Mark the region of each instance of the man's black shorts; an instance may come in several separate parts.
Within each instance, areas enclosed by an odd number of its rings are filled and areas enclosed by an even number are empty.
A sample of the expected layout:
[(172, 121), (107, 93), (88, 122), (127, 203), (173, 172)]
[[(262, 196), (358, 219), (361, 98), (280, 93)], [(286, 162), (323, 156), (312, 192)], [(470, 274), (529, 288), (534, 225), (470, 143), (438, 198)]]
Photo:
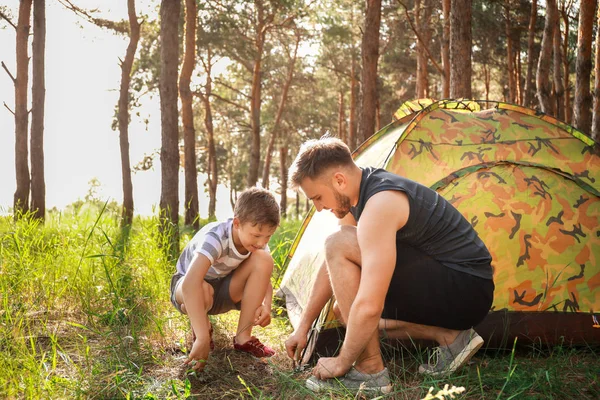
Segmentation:
[(445, 266), (422, 252), (409, 245), (398, 242), (396, 266), (386, 298), (382, 318), (402, 321), (457, 330), (464, 330), (474, 326), (483, 320), (488, 313), (493, 301), (494, 281), (485, 279), (452, 269)]

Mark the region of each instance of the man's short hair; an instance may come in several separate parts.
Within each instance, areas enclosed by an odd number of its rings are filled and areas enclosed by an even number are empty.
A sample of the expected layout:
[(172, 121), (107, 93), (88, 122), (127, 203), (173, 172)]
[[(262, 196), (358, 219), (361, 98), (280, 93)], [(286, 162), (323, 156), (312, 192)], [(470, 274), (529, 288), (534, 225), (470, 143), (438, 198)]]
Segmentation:
[(250, 223), (253, 225), (259, 225), (278, 226), (280, 222), (280, 208), (275, 198), (271, 192), (265, 189), (254, 187), (242, 192), (237, 199), (234, 210), (234, 217), (238, 218), (241, 223)]
[(290, 174), (289, 183), (290, 187), (297, 189), (305, 178), (309, 178), (313, 180), (321, 176), (322, 173), (332, 167), (351, 166), (354, 162), (350, 150), (344, 142), (336, 138), (329, 137), (316, 140), (310, 140), (302, 144), (299, 153), (290, 168)]

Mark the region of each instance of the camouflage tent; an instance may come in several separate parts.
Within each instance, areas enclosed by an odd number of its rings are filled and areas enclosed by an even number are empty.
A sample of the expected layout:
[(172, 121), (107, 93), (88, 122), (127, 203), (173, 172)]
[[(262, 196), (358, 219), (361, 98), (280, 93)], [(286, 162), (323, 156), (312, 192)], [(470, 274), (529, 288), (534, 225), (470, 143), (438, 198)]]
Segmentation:
[[(552, 343), (562, 340), (572, 343), (600, 343), (600, 191), (600, 146), (577, 130), (551, 117), (523, 107), (502, 103), (422, 100), (403, 104), (395, 115), (395, 121), (374, 135), (354, 153), (357, 165), (381, 167), (419, 182), (436, 190), (454, 205), (471, 223), (492, 253), (496, 288), (493, 305), (487, 319), (476, 329), (489, 341), (499, 344), (518, 336), (520, 342), (535, 340)], [(336, 227), (336, 218), (330, 213), (315, 213), (313, 208), (307, 217), (290, 251), (287, 269), (279, 291), (285, 296), (291, 322), (296, 327), (301, 311), (307, 302), (317, 269), (323, 261), (322, 247), (325, 239)], [(315, 325), (313, 335), (337, 325), (328, 305)]]

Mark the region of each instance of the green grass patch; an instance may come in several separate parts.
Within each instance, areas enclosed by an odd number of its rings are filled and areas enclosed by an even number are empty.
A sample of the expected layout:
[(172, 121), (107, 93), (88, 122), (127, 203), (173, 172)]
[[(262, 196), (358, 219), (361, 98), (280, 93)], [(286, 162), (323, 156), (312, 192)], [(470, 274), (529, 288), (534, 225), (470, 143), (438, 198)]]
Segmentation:
[[(256, 336), (276, 349), (278, 354), (269, 360), (259, 361), (233, 350), (231, 343), (240, 313), (234, 312), (212, 318), (217, 348), (211, 355), (206, 370), (198, 375), (190, 374), (183, 365), (191, 340), (189, 321), (173, 309), (169, 301), (169, 281), (175, 267), (165, 254), (157, 218), (136, 218), (130, 230), (121, 230), (117, 211), (101, 206), (84, 204), (65, 213), (51, 213), (44, 225), (26, 218), (16, 222), (10, 216), (0, 218), (0, 398), (40, 398), (63, 399), (83, 398), (114, 399), (244, 398), (253, 399), (324, 398), (308, 391), (303, 385), (310, 372), (294, 372), (282, 344), (292, 330), (281, 306), (274, 307), (272, 325), (254, 330)], [(581, 348), (532, 346), (505, 351), (489, 349), (478, 354), (471, 365), (448, 378), (432, 379), (417, 375), (418, 364), (428, 357), (422, 350), (396, 349), (388, 365), (395, 383), (394, 393), (387, 398), (416, 399), (425, 397), (432, 386), (434, 395), (447, 384), (466, 388), (457, 398), (498, 399), (600, 399), (600, 356), (597, 348)], [(285, 220), (269, 244), (276, 264), (273, 281), (276, 288), (283, 276), (287, 252), (301, 223), (297, 220)], [(194, 232), (186, 228), (181, 230), (181, 246), (185, 245)], [(332, 393), (324, 396), (334, 399), (355, 398), (345, 393)]]

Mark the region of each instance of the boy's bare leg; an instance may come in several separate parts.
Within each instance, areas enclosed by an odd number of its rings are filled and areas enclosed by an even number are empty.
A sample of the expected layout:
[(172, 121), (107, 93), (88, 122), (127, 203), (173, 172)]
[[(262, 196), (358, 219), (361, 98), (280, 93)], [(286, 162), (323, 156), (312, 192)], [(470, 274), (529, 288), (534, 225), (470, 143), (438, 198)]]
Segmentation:
[[(203, 280), (202, 287), (204, 296), (204, 300), (206, 316), (206, 325), (209, 331), (209, 337), (210, 335), (210, 321), (208, 317), (208, 311), (212, 308), (214, 299), (213, 298), (214, 290), (212, 286), (207, 282)], [(176, 301), (180, 304), (181, 311), (187, 315), (187, 311), (183, 299), (183, 295), (181, 287), (183, 285), (179, 284), (177, 287), (175, 294)], [(196, 335), (192, 325), (192, 334), (195, 341)]]
[[(207, 313), (212, 308), (213, 302), (213, 297), (214, 289), (208, 282), (204, 281), (202, 283), (202, 289), (204, 297), (205, 312)], [(187, 312), (183, 298), (182, 284), (178, 284), (176, 289), (175, 296), (176, 301), (180, 304), (180, 307), (183, 313), (187, 315)]]
[[(327, 239), (326, 246), (326, 256), (328, 269), (338, 307), (344, 323), (346, 325), (352, 303), (356, 296), (360, 282), (361, 272), (360, 264), (361, 260), (361, 255), (357, 240), (355, 227), (342, 226), (339, 232)], [(354, 367), (359, 371), (365, 373), (376, 373), (383, 370), (384, 366), (379, 347), (379, 339), (377, 330), (369, 340), (365, 348), (356, 361)]]
[(235, 341), (238, 344), (243, 344), (250, 340), (256, 311), (263, 301), (268, 287), (273, 269), (273, 261), (271, 256), (265, 251), (260, 250), (255, 252), (234, 271), (229, 287), (231, 300), (235, 303), (241, 301), (241, 309)]

